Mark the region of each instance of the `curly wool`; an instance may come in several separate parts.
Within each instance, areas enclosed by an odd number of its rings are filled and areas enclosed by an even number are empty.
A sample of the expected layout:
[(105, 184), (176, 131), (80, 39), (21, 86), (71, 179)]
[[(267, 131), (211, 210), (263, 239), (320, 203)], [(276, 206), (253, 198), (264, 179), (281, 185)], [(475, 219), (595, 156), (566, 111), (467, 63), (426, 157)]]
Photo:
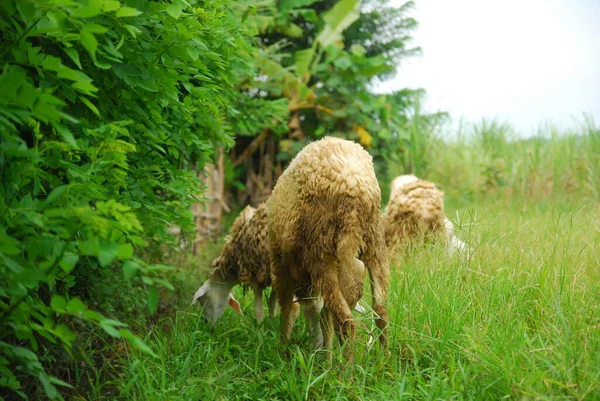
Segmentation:
[(230, 234), (227, 238), (220, 256), (213, 261), (214, 269), (209, 277), (210, 280), (234, 281), (245, 286), (256, 286), (261, 289), (271, 286), (267, 234), (267, 220), (266, 205), (263, 203), (255, 209), (248, 205), (235, 220), (231, 228)]
[(436, 188), (435, 184), (429, 181), (419, 179), (413, 175), (406, 175), (395, 178), (392, 182), (390, 198), (383, 216), (385, 231), (386, 242), (390, 250), (394, 250), (401, 246), (408, 244), (411, 240), (426, 238), (436, 239), (445, 236), (446, 224), (446, 218), (444, 210), (444, 193)]
[[(375, 174), (371, 157), (359, 144), (330, 136), (310, 144), (300, 151), (279, 179), (267, 203), (269, 240), (272, 264), (273, 285), (282, 309), (282, 339), (289, 338), (290, 330), (288, 317), (291, 301), (294, 293), (301, 299), (317, 299), (321, 297), (328, 311), (341, 327), (342, 334), (349, 334), (352, 339), (355, 328), (351, 310), (361, 297), (364, 271), (359, 265), (363, 263), (371, 278), (374, 296), (373, 308), (380, 318), (376, 322), (383, 330), (387, 325), (387, 313), (385, 308), (389, 269), (380, 212), (381, 193)], [(346, 275), (362, 273), (360, 277), (350, 280)]]

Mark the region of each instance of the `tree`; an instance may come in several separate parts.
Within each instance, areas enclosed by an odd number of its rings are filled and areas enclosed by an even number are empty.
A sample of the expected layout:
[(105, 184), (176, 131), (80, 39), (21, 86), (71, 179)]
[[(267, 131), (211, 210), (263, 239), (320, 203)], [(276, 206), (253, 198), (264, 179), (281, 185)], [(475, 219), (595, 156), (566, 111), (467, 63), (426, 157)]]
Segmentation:
[[(377, 168), (383, 179), (386, 175), (388, 161), (393, 160), (409, 138), (408, 132), (409, 110), (415, 105), (423, 91), (405, 90), (389, 95), (376, 95), (371, 92), (370, 85), (374, 79), (384, 79), (395, 74), (398, 63), (402, 58), (418, 54), (419, 49), (410, 47), (410, 34), (416, 27), (416, 21), (407, 15), (413, 6), (411, 1), (398, 8), (391, 7), (384, 0), (370, 0), (361, 5), (358, 0), (344, 0), (338, 1), (288, 0), (273, 2), (260, 2), (246, 10), (248, 28), (258, 36), (261, 51), (258, 64), (263, 78), (255, 89), (258, 96), (268, 99), (287, 99), (290, 116), (287, 127), (265, 131), (253, 139), (238, 138), (233, 156), (236, 173), (230, 175), (247, 184), (242, 192), (248, 197), (238, 197), (241, 202), (257, 203), (265, 199), (283, 166), (308, 139), (314, 139), (327, 135), (336, 135), (359, 141), (375, 156)], [(250, 159), (257, 149), (261, 151)]]

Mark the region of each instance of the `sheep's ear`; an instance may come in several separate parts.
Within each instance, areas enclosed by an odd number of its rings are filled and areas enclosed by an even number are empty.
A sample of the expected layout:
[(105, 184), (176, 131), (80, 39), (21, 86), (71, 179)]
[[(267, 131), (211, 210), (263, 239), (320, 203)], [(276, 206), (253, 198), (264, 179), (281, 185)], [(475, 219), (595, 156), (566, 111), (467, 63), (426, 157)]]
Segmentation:
[(207, 293), (209, 286), (208, 280), (198, 289), (194, 295), (192, 302), (192, 305), (201, 297), (205, 295)]
[(242, 312), (240, 307), (240, 303), (236, 300), (235, 299), (231, 293), (229, 295), (229, 299), (228, 303), (231, 308), (239, 314), (242, 315)]

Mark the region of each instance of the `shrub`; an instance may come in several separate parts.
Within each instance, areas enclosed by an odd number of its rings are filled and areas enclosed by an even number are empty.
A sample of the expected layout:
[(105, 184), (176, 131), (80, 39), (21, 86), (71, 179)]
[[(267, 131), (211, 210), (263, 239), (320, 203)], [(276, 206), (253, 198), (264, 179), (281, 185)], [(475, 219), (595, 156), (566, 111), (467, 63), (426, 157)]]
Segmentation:
[[(54, 385), (68, 385), (45, 372), (42, 348), (63, 348), (68, 352), (76, 337), (75, 328), (67, 326), (68, 317), (84, 320), (114, 336), (152, 353), (124, 324), (86, 306), (92, 298), (100, 310), (104, 304), (90, 283), (108, 277), (117, 282), (137, 276), (148, 288), (148, 307), (152, 312), (158, 303), (156, 285), (171, 286), (159, 276), (168, 266), (146, 264), (139, 256), (140, 249), (175, 244), (167, 225), (174, 224), (189, 232), (192, 228), (190, 205), (201, 191), (192, 167), (201, 168), (216, 146), (229, 146), (232, 131), (242, 125), (248, 130), (256, 128), (250, 122), (271, 119), (287, 112), (278, 102), (251, 99), (236, 89), (237, 83), (253, 72), (252, 55), (254, 48), (223, 1), (164, 2), (99, 0), (13, 0), (4, 2), (0, 14), (0, 132), (2, 144), (0, 151), (0, 347), (0, 390), (9, 389), (25, 397), (21, 381), (28, 376), (38, 379), (49, 398), (62, 398)], [(106, 291), (108, 297), (118, 300), (118, 294)]]

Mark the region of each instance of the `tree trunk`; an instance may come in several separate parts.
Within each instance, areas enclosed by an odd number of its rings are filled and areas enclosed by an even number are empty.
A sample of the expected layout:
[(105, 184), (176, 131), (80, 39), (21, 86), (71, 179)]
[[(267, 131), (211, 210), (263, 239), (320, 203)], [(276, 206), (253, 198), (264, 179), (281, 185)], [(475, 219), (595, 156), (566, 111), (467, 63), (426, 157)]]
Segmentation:
[(196, 229), (196, 236), (192, 248), (192, 252), (195, 256), (198, 248), (207, 240), (216, 238), (221, 232), (221, 221), (223, 210), (230, 211), (224, 200), (224, 151), (220, 148), (216, 166), (213, 164), (206, 165), (200, 176), (205, 185), (204, 202), (192, 205), (192, 212), (194, 216)]

